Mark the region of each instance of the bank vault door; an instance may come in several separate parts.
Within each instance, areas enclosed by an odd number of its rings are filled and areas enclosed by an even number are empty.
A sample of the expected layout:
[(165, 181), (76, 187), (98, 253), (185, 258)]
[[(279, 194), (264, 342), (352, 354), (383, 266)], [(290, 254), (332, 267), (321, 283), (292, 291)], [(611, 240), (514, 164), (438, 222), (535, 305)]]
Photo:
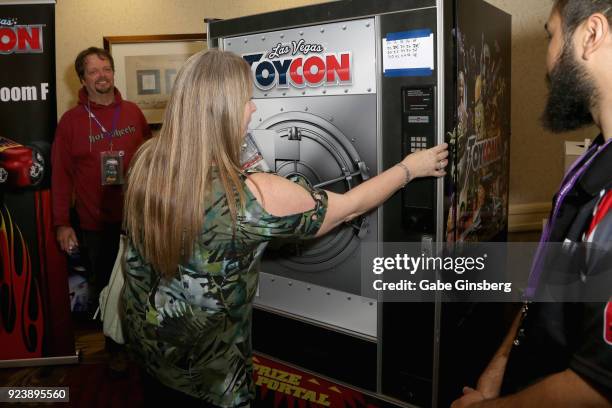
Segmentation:
[[(269, 167), (280, 175), (304, 185), (342, 194), (355, 187), (376, 172), (376, 95), (352, 95), (302, 98), (256, 99), (258, 109), (251, 123), (257, 127), (252, 133)], [(345, 224), (323, 237), (314, 240), (273, 242), (268, 248), (262, 266), (259, 295), (256, 304), (302, 318), (333, 326), (338, 329), (376, 337), (376, 302), (361, 297), (361, 266), (360, 243), (377, 240), (377, 215), (374, 211)]]
[[(222, 42), (224, 49), (242, 56), (250, 64), (254, 82), (253, 97), (258, 110), (253, 115), (251, 125), (252, 133), (269, 167), (280, 174), (297, 182), (339, 193), (345, 193), (378, 172), (377, 159), (377, 90), (375, 26), (374, 17), (356, 20), (282, 29), (224, 38)], [(378, 212), (372, 212), (341, 227), (322, 238), (305, 242), (286, 242), (270, 244), (262, 263), (258, 295), (255, 300), (256, 307), (367, 338), (376, 339), (377, 307), (375, 300), (361, 298), (361, 242), (377, 242), (378, 228)], [(270, 27), (280, 27), (284, 22), (270, 20)]]
[[(300, 184), (344, 194), (360, 181), (368, 178), (368, 169), (344, 134), (329, 122), (313, 114), (296, 112), (292, 112), (271, 117), (263, 126), (276, 131), (273, 144), (274, 152), (268, 163), (273, 163), (273, 169), (278, 174)], [(297, 272), (314, 273), (337, 266), (342, 262), (354, 251), (358, 241), (357, 237), (362, 236), (367, 232), (367, 217), (361, 217), (352, 223), (344, 225), (319, 240), (310, 240), (279, 246), (279, 251), (270, 250), (270, 259), (276, 259), (280, 265)], [(354, 286), (353, 280), (338, 284), (338, 280), (331, 276), (328, 286), (358, 294), (359, 288)]]

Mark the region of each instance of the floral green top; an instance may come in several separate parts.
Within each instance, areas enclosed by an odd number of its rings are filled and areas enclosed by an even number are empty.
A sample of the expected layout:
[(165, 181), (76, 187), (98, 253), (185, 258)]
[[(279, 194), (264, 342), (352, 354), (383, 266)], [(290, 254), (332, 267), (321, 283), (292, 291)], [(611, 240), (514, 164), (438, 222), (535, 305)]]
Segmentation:
[(273, 238), (312, 238), (320, 228), (327, 209), (327, 196), (324, 191), (310, 191), (316, 203), (315, 209), (303, 213), (282, 217), (273, 216), (265, 211), (245, 185), (246, 203), (237, 218), (237, 225), (234, 231), (224, 192), (218, 179), (214, 184), (201, 233), (188, 263), (180, 265), (177, 276), (171, 281), (162, 280), (142, 258), (130, 242), (126, 249), (125, 288), (123, 295), (123, 321), (129, 349), (147, 371), (165, 385), (212, 404), (224, 407), (237, 406), (253, 398), (251, 329), (252, 305), (258, 282), (259, 262), (267, 242)]

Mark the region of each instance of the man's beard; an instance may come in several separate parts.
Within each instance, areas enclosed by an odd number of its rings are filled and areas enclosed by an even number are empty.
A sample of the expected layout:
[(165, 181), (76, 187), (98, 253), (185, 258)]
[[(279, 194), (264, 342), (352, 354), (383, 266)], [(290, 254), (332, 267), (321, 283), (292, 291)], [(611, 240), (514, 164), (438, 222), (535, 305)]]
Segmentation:
[(109, 85), (108, 85), (104, 87), (100, 87), (96, 86), (96, 91), (101, 94), (105, 94), (110, 93), (113, 89), (113, 87)]
[(551, 73), (546, 76), (549, 89), (549, 95), (545, 109), (541, 119), (544, 127), (553, 132), (561, 132), (575, 130), (585, 126), (593, 124), (591, 109), (595, 107), (595, 102), (597, 98), (597, 91), (589, 73), (575, 60), (571, 46), (565, 45), (561, 55)]
[(95, 86), (96, 91), (101, 94), (106, 94), (112, 91), (114, 87), (111, 81), (106, 81), (105, 84), (100, 84), (96, 83)]

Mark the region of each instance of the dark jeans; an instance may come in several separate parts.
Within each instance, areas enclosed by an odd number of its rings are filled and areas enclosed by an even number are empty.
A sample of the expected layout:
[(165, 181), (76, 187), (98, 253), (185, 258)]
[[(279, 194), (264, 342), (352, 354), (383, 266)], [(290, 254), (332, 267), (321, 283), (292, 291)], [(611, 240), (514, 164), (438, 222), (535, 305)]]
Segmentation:
[(106, 224), (103, 230), (98, 231), (82, 230), (82, 241), (80, 246), (80, 250), (85, 253), (89, 261), (88, 280), (90, 287), (90, 304), (93, 310), (97, 309), (99, 294), (102, 288), (107, 285), (117, 256), (119, 244), (119, 239), (121, 231), (121, 223), (114, 224)]

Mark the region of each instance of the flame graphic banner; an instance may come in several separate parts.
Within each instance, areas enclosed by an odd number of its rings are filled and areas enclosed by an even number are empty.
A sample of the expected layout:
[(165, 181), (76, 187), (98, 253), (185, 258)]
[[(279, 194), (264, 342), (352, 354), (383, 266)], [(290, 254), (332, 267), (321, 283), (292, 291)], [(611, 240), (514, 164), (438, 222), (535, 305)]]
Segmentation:
[(14, 224), (9, 210), (3, 205), (0, 209), (0, 253), (3, 257), (0, 261), (0, 345), (0, 359), (29, 358), (40, 357), (42, 353), (43, 325), (43, 315), (39, 282), (33, 276), (29, 249), (18, 226)]
[[(9, 35), (4, 48), (11, 49), (2, 55), (2, 75), (0, 87), (5, 93), (0, 111), (0, 135), (5, 142), (0, 148), (0, 173), (8, 174), (4, 183), (0, 183), (0, 361), (54, 357), (74, 357), (74, 337), (71, 320), (65, 255), (59, 252), (51, 219), (51, 208), (49, 186), (49, 150), (53, 140), (57, 119), (55, 65), (55, 6), (52, 2), (35, 0), (26, 2), (0, 2), (0, 31)], [(10, 152), (21, 148), (21, 153)], [(15, 179), (16, 174), (24, 176)]]

